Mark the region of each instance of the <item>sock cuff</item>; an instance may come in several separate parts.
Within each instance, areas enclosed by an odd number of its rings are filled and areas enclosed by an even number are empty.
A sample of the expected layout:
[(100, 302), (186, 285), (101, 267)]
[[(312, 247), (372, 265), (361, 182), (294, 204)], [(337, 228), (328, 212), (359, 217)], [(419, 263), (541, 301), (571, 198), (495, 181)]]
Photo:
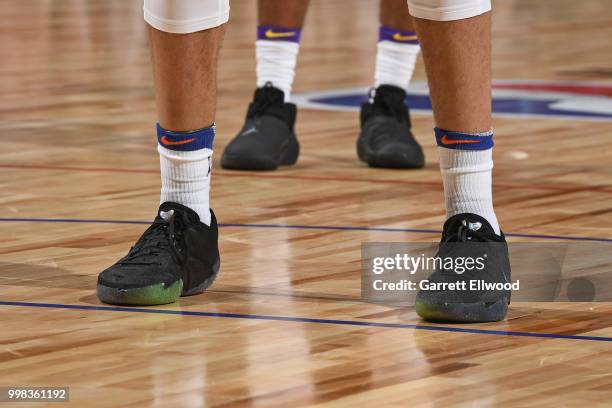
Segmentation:
[(442, 172), (457, 173), (463, 172), (468, 173), (491, 170), (493, 167), (493, 160), (492, 149), (482, 150), (456, 150), (438, 147), (439, 159), (440, 168)]
[(194, 151), (204, 149), (213, 149), (213, 144), (216, 131), (216, 128), (214, 124), (212, 126), (196, 130), (184, 132), (176, 132), (163, 129), (157, 122), (157, 136), (159, 145), (167, 149), (177, 151)]
[(407, 31), (399, 30), (388, 27), (384, 25), (380, 25), (379, 30), (379, 42), (388, 41), (400, 44), (406, 44), (419, 45), (418, 38), (416, 32), (412, 31)]
[(256, 49), (256, 55), (258, 58), (263, 57), (280, 61), (286, 61), (285, 55), (297, 56), (299, 52), (300, 44), (297, 42), (268, 40), (264, 39), (259, 39), (255, 41)]
[(299, 43), (301, 35), (302, 29), (300, 28), (282, 27), (271, 25), (258, 25), (257, 28), (257, 39), (260, 40), (279, 41)]
[(453, 131), (449, 131), (435, 127), (434, 130), (437, 143), (439, 147), (458, 150), (487, 150), (493, 148), (494, 145), (493, 140), (493, 130), (480, 133), (466, 133)]

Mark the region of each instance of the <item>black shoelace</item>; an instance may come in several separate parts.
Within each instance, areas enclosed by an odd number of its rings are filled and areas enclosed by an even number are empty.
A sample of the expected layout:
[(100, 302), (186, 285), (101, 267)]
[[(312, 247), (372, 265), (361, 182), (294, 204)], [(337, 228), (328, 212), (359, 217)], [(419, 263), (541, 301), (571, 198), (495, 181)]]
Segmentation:
[(456, 234), (450, 234), (444, 239), (443, 243), (454, 242), (478, 242), (499, 241), (499, 237), (493, 234), (481, 231), (470, 229), (466, 220), (463, 220), (462, 223), (457, 230)]
[[(403, 102), (399, 103), (395, 100), (390, 95), (380, 92), (374, 96), (376, 89), (372, 88), (369, 95), (371, 101), (373, 101), (369, 108), (368, 117), (378, 115), (382, 115), (394, 117), (399, 123), (404, 123), (408, 121), (407, 112)], [(374, 137), (372, 141), (375, 146), (390, 139), (397, 140), (402, 140), (403, 138), (398, 138), (395, 129), (391, 128), (392, 125), (388, 123), (377, 123), (373, 129)]]
[(381, 92), (376, 93), (376, 89), (372, 88), (369, 92), (369, 97), (372, 102), (371, 109), (371, 114), (382, 114), (394, 117), (400, 122), (404, 122), (408, 120), (406, 109), (403, 101), (398, 102), (393, 96), (387, 93)]
[(182, 232), (184, 228), (184, 222), (182, 213), (175, 211), (168, 220), (158, 217), (150, 227), (145, 232), (139, 241), (131, 248), (126, 257), (119, 262), (119, 264), (128, 265), (161, 265), (160, 258), (164, 253), (169, 254), (178, 262), (182, 263), (184, 259), (184, 238)]
[(274, 85), (270, 82), (268, 82), (264, 85), (263, 89), (257, 96), (251, 105), (247, 114), (248, 118), (252, 118), (255, 116), (265, 113), (271, 106), (278, 105), (279, 103), (278, 98), (273, 98), (273, 94), (271, 91)]

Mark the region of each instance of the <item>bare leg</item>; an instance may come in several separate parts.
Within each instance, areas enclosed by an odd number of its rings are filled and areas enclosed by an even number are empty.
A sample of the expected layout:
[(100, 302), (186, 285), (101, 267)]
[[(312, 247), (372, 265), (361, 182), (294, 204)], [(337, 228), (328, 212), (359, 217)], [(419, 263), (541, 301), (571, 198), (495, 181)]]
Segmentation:
[(208, 127), (214, 122), (216, 102), (216, 83), (218, 54), (224, 33), (224, 26), (188, 34), (176, 34), (163, 32), (149, 26), (157, 105), (158, 116), (160, 124), (164, 129), (175, 131), (188, 131)]
[(436, 124), (439, 128), (468, 133), (479, 133), (491, 130), (491, 12), (470, 18), (446, 22), (426, 20), (415, 18), (416, 29), (423, 52)]
[(405, 0), (380, 0), (380, 23), (384, 26), (398, 30), (407, 31), (415, 31), (414, 26), (413, 18), (410, 16), (407, 5)]
[[(213, 140), (215, 131), (212, 126), (215, 120), (217, 62), (219, 50), (224, 34), (224, 25), (208, 29), (184, 34), (168, 33), (149, 26), (159, 125), (162, 129), (158, 131), (161, 176), (162, 184), (160, 202), (175, 202), (187, 206), (199, 215), (201, 221), (209, 226), (211, 217), (209, 199)], [(178, 132), (189, 132), (199, 130), (199, 134)]]
[(293, 28), (303, 27), (305, 17), (309, 4), (309, 0), (258, 0), (258, 25), (268, 25)]
[(416, 27), (421, 44), (429, 82), (430, 92), (437, 129), (436, 133), (445, 193), (447, 218), (460, 214), (471, 213), (484, 217), (496, 234), (501, 233), (493, 207), (492, 194), (492, 161), (491, 78), (491, 12), (486, 12), (473, 17), (449, 21), (438, 21), (415, 18)]

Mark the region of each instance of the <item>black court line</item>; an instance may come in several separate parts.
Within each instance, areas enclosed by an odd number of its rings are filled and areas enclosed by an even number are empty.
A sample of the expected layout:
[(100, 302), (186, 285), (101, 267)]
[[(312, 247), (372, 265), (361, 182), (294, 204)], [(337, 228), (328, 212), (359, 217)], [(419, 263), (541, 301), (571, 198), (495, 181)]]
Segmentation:
[[(381, 227), (353, 226), (306, 225), (278, 224), (221, 223), (219, 227), (269, 228), (272, 229), (291, 229), (314, 230), (349, 231), (399, 232), (430, 234), (440, 234), (442, 230), (405, 228)], [(111, 224), (139, 224), (148, 225), (152, 221), (122, 220), (79, 219), (53, 218), (0, 218), (0, 222), (39, 222), (62, 223), (88, 223)], [(541, 239), (550, 239), (574, 241), (607, 242), (612, 242), (612, 238), (607, 238), (575, 236), (536, 234), (510, 233), (504, 235), (511, 237), (515, 237)]]
[(458, 327), (423, 325), (345, 320), (267, 315), (227, 313), (189, 311), (166, 309), (125, 307), (77, 305), (69, 304), (41, 303), (10, 301), (0, 301), (0, 306), (8, 306), (80, 310), (112, 312), (143, 313), (220, 318), (247, 319), (256, 320), (336, 325), (418, 330), (464, 333), (537, 338), (612, 342), (612, 337), (598, 336), (570, 335), (550, 333), (527, 332), (481, 329)]

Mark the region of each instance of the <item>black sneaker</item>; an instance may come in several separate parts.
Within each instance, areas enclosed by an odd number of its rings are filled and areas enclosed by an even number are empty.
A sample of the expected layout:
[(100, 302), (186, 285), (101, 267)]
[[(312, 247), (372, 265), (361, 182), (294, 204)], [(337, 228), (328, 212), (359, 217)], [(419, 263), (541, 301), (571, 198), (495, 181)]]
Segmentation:
[(247, 170), (274, 170), (280, 165), (292, 165), (296, 163), (299, 153), (299, 144), (294, 129), (297, 111), (294, 103), (284, 103), (284, 93), (268, 82), (264, 87), (256, 89), (253, 102), (249, 106), (244, 126), (239, 133), (226, 147), (221, 159), (221, 166), (226, 169)]
[[(437, 257), (446, 263), (451, 258), (451, 263), (437, 268), (429, 278), (427, 285), (446, 283), (462, 283), (466, 286), (458, 290), (439, 288), (418, 291), (416, 301), (416, 312), (424, 319), (430, 321), (461, 322), (487, 322), (503, 320), (506, 316), (511, 294), (509, 287), (511, 275), (507, 244), (504, 235), (496, 235), (493, 229), (486, 219), (476, 214), (466, 213), (455, 215), (446, 221)], [(473, 258), (471, 269), (467, 268), (466, 259)], [(489, 286), (496, 284), (500, 287), (486, 289), (485, 283)], [(478, 282), (479, 286), (470, 287), (470, 281)]]
[(97, 286), (97, 295), (101, 302), (120, 305), (155, 305), (171, 303), (177, 300), (179, 296), (187, 296), (201, 293), (213, 283), (219, 271), (220, 259), (218, 248), (218, 228), (215, 216), (211, 209), (211, 227), (200, 222), (199, 217), (194, 211), (180, 204), (169, 202), (160, 205), (157, 217), (127, 254), (114, 265), (99, 274)]
[(393, 168), (422, 168), (425, 163), (423, 151), (411, 132), (411, 124), (409, 110), (405, 103), (406, 93), (403, 89), (389, 85), (382, 85), (370, 92), (375, 94), (370, 102), (364, 103), (361, 108), (361, 132), (357, 142), (357, 150), (359, 159), (372, 167)]

